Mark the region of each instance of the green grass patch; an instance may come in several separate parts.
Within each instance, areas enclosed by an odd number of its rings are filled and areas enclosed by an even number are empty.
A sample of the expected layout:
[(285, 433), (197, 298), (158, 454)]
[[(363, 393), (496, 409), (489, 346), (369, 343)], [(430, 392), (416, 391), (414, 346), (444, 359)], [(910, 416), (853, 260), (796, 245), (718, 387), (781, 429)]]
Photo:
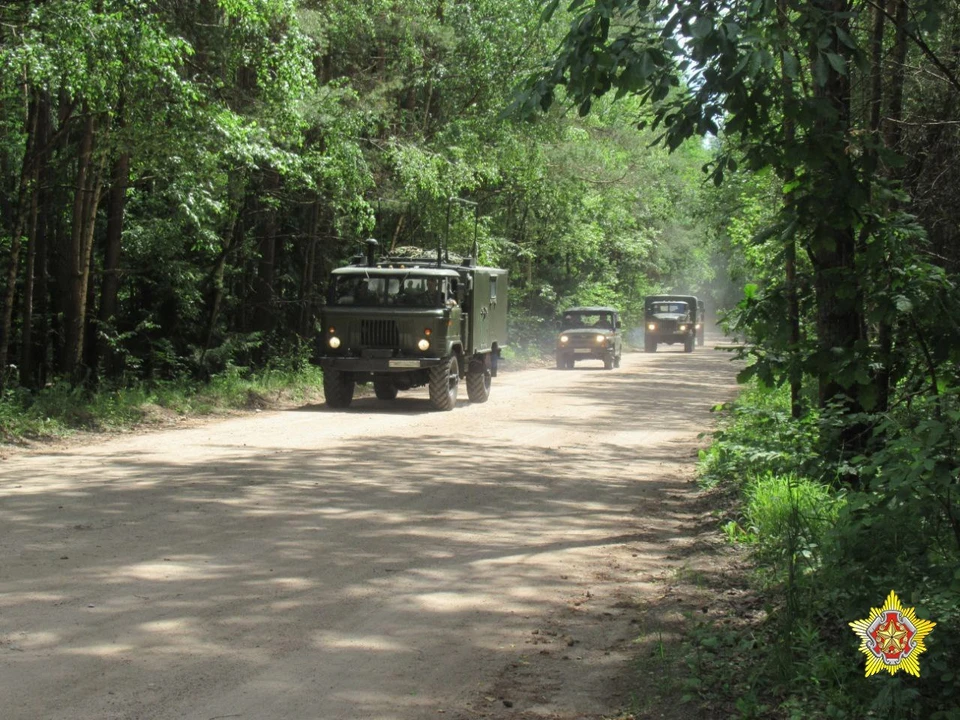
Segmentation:
[(232, 368), (214, 377), (206, 384), (186, 380), (135, 384), (127, 387), (102, 388), (94, 391), (64, 383), (55, 383), (35, 393), (16, 387), (7, 390), (0, 399), (0, 441), (17, 442), (21, 440), (64, 437), (78, 431), (116, 431), (165, 418), (208, 415), (230, 410), (264, 408), (274, 403), (301, 402), (314, 398), (322, 384), (322, 374), (319, 368), (307, 365), (300, 369), (274, 368), (252, 373), (242, 368)]

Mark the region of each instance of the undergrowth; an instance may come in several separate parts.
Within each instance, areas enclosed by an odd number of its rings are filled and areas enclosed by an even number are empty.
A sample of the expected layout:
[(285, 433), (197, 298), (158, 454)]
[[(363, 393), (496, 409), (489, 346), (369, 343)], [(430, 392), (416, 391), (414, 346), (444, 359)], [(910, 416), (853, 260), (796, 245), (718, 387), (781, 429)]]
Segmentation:
[[(686, 655), (690, 683), (700, 697), (725, 696), (740, 718), (838, 719), (897, 718), (908, 720), (957, 720), (960, 716), (960, 542), (957, 470), (960, 465), (960, 414), (953, 398), (939, 397), (936, 405), (916, 402), (873, 423), (871, 441), (861, 454), (833, 464), (819, 452), (820, 429), (831, 422), (825, 413), (809, 409), (801, 420), (790, 417), (788, 393), (753, 385), (734, 403), (718, 408), (724, 415), (721, 429), (700, 457), (700, 479), (705, 486), (723, 485), (735, 489), (740, 499), (736, 509), (720, 525), (728, 541), (749, 547), (754, 569), (749, 580), (767, 609), (763, 620), (736, 630), (717, 623), (698, 623), (687, 639)], [(921, 677), (883, 672), (865, 678), (865, 658), (848, 623), (869, 616), (871, 607), (881, 607), (891, 589), (921, 617), (937, 623), (920, 658)], [(854, 472), (858, 483), (839, 482)]]
[(138, 382), (130, 386), (105, 387), (93, 391), (64, 382), (51, 384), (36, 393), (17, 387), (8, 388), (0, 399), (0, 442), (16, 442), (22, 439), (33, 439), (63, 437), (79, 430), (96, 431), (115, 431), (151, 421), (158, 409), (177, 416), (210, 414), (225, 410), (257, 408), (279, 398), (295, 402), (309, 398), (322, 385), (320, 368), (305, 365), (300, 367), (275, 367), (252, 373), (243, 368), (232, 367), (203, 383), (187, 380), (155, 382)]

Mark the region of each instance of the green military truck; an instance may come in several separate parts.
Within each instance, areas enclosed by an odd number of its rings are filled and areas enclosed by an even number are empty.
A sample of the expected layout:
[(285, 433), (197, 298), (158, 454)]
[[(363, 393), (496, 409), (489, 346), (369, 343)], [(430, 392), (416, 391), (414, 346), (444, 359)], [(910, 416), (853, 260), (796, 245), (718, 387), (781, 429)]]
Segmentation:
[(666, 344), (683, 343), (685, 352), (693, 352), (696, 344), (703, 344), (703, 324), (704, 305), (695, 296), (679, 295), (654, 295), (645, 297), (644, 347), (646, 352), (656, 352), (658, 344)]
[(327, 406), (343, 409), (351, 404), (356, 383), (372, 383), (378, 399), (393, 400), (399, 391), (428, 385), (430, 402), (435, 410), (452, 410), (456, 405), (460, 379), (465, 379), (469, 401), (481, 403), (488, 399), (492, 377), (496, 377), (499, 357), (507, 339), (507, 270), (477, 266), (472, 258), (453, 257), (439, 249), (432, 255), (417, 249), (392, 257), (377, 257), (378, 242), (368, 239), (366, 257), (356, 257), (351, 264), (334, 270), (330, 279), (327, 302), (322, 311), (314, 361), (323, 369), (323, 383)]

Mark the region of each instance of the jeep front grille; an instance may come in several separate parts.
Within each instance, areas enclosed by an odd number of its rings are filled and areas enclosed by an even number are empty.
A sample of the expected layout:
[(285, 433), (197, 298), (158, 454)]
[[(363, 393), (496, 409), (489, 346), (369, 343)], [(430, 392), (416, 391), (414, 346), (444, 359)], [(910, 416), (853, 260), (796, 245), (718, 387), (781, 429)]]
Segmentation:
[(400, 336), (398, 325), (395, 320), (381, 320), (361, 320), (361, 346), (371, 348), (395, 348), (399, 346)]

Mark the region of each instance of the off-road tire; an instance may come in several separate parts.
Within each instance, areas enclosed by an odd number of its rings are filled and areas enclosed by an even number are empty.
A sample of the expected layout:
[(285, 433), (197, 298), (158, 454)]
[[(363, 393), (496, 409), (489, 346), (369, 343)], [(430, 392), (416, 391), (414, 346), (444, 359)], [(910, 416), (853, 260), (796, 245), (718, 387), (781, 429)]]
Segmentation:
[(694, 351), (695, 343), (695, 338), (692, 336), (688, 336), (684, 341), (684, 352), (688, 353), (692, 353)]
[(373, 382), (375, 394), (378, 399), (390, 401), (396, 399), (398, 392), (396, 385), (392, 381), (376, 380)]
[(483, 403), (487, 401), (489, 397), (491, 386), (491, 374), (490, 370), (486, 368), (482, 362), (477, 362), (479, 370), (468, 370), (466, 377), (466, 384), (468, 397), (471, 403)]
[(614, 366), (614, 361), (613, 356), (608, 355), (604, 357), (603, 361), (605, 370), (612, 370)]
[(655, 338), (645, 338), (644, 343), (644, 348), (646, 353), (652, 353), (657, 351), (657, 342)]
[(705, 343), (705, 337), (703, 327), (697, 332), (697, 345), (702, 347)]
[(338, 409), (348, 407), (352, 402), (355, 386), (354, 380), (347, 380), (341, 371), (333, 370), (325, 370), (323, 373), (323, 386), (326, 403), (329, 407)]
[(558, 354), (556, 357), (556, 369), (566, 369), (566, 360), (565, 356)]
[(429, 390), (430, 402), (434, 409), (441, 411), (449, 411), (454, 409), (456, 405), (459, 382), (459, 367), (456, 355), (452, 355), (439, 364), (430, 369), (430, 377)]
[(620, 368), (621, 364), (621, 356), (622, 355), (618, 354), (614, 357), (613, 365), (614, 363), (614, 368)]
[(574, 369), (575, 365), (575, 358), (572, 354), (566, 357), (566, 365), (567, 369)]

